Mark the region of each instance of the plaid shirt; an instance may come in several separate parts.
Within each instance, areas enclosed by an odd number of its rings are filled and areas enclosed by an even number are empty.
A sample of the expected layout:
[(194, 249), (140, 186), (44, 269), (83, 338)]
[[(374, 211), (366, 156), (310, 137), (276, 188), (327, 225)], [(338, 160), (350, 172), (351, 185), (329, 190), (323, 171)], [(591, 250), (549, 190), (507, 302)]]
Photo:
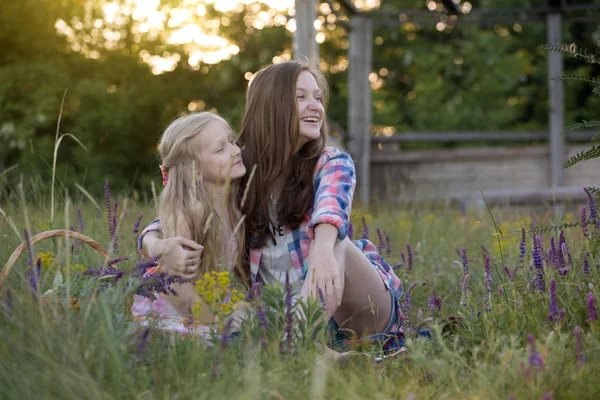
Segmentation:
[[(315, 192), (315, 198), (314, 205), (305, 216), (303, 221), (299, 227), (295, 229), (286, 228), (286, 242), (294, 268), (301, 269), (304, 280), (308, 270), (308, 261), (311, 242), (314, 238), (314, 228), (317, 224), (324, 223), (331, 224), (337, 228), (339, 241), (345, 239), (347, 235), (350, 219), (352, 200), (356, 182), (354, 163), (350, 155), (332, 147), (326, 147), (316, 165), (314, 182)], [(401, 281), (395, 274), (390, 266), (380, 255), (375, 245), (366, 239), (354, 240), (355, 245), (359, 248), (377, 269), (382, 279), (394, 296), (396, 304), (403, 293), (403, 287)], [(262, 253), (262, 248), (250, 249), (250, 269), (252, 282), (256, 281)], [(154, 220), (141, 234), (138, 244), (140, 248), (143, 235), (149, 231), (160, 230), (159, 220)], [(398, 306), (399, 324), (404, 319)]]

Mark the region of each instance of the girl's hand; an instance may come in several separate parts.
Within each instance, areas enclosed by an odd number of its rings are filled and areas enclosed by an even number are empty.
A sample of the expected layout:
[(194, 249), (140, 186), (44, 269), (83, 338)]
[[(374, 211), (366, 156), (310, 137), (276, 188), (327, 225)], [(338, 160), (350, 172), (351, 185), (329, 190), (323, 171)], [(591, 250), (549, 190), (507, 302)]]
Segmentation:
[(161, 258), (160, 264), (168, 273), (180, 275), (186, 279), (193, 279), (200, 265), (203, 247), (194, 241), (180, 236), (166, 239), (161, 239), (153, 245), (153, 249), (157, 249), (161, 250), (159, 254)]
[(333, 251), (333, 247), (323, 242), (312, 241), (309, 257), (309, 267), (305, 283), (302, 290), (302, 297), (308, 296), (318, 298), (320, 288), (325, 298), (325, 305), (327, 313), (332, 315), (337, 307), (341, 305), (342, 297), (342, 292), (341, 279), (339, 267)]

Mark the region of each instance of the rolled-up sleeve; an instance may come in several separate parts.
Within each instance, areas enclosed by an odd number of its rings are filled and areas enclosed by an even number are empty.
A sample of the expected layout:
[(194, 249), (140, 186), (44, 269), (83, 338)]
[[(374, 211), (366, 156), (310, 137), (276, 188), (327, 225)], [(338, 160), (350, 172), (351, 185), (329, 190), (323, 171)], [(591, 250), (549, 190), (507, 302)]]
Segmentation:
[(141, 233), (138, 239), (138, 243), (137, 245), (138, 251), (142, 249), (142, 244), (144, 236), (149, 232), (154, 231), (162, 232), (162, 231), (159, 219), (156, 219), (150, 223)]
[(356, 184), (354, 162), (348, 154), (334, 148), (328, 147), (323, 153), (317, 165), (315, 176), (315, 197), (310, 221), (307, 227), (307, 232), (310, 238), (314, 240), (314, 227), (321, 223), (331, 224), (337, 228), (339, 240), (343, 240), (347, 235), (353, 195)]

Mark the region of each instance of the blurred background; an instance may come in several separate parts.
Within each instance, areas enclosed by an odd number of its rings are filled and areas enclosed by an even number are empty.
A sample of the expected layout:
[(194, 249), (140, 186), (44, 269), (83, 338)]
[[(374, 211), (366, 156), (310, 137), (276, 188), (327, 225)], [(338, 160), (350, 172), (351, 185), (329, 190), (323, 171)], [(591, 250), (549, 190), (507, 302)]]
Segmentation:
[[(37, 179), (41, 185), (50, 182), (57, 124), (60, 116), (60, 132), (74, 134), (88, 150), (66, 137), (60, 145), (56, 171), (60, 184), (70, 188), (76, 183), (98, 195), (106, 179), (114, 190), (150, 194), (150, 181), (160, 182), (155, 148), (163, 128), (180, 113), (201, 110), (219, 112), (236, 128), (240, 121), (245, 90), (254, 72), (265, 65), (292, 59), (297, 22), (295, 0), (7, 0), (0, 3), (0, 179), (7, 183), (20, 179)], [(319, 54), (318, 67), (325, 73), (332, 90), (328, 111), (334, 138), (344, 146), (348, 144), (350, 22), (356, 13), (372, 16), (372, 61), (368, 73), (371, 116), (368, 135), (372, 140), (370, 167), (370, 195), (388, 199), (428, 192), (462, 194), (484, 187), (487, 191), (552, 186), (548, 164), (549, 98), (548, 53), (537, 48), (547, 42), (547, 10), (568, 2), (503, 0), (488, 1), (388, 0), (315, 0), (314, 32)], [(600, 29), (595, 12), (600, 8), (599, 1), (570, 0), (578, 13), (565, 14), (561, 27), (563, 43), (571, 43), (595, 53), (600, 45)], [(595, 119), (600, 102), (585, 81), (564, 82), (564, 124)], [(583, 166), (564, 177), (564, 186), (588, 185), (597, 175), (597, 167)], [(598, 76), (599, 66), (565, 57), (564, 72), (581, 76)], [(448, 139), (417, 140), (414, 134), (449, 133)], [(583, 144), (566, 144), (565, 157), (578, 150)], [(515, 140), (514, 136), (497, 137), (512, 132), (535, 133)], [(380, 139), (404, 134), (407, 140), (391, 142)], [(477, 137), (451, 137), (456, 132), (475, 132)], [(9, 183), (0, 188), (0, 197), (12, 190)], [(486, 131), (496, 135), (486, 140)]]

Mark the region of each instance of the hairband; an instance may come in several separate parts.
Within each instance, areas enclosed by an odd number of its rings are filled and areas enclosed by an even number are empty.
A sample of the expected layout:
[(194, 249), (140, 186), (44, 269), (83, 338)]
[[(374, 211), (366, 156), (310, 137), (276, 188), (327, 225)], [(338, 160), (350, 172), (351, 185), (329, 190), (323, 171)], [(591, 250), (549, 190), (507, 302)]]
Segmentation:
[(168, 182), (168, 173), (166, 168), (164, 165), (160, 165), (160, 168), (163, 181), (163, 186), (166, 186)]

